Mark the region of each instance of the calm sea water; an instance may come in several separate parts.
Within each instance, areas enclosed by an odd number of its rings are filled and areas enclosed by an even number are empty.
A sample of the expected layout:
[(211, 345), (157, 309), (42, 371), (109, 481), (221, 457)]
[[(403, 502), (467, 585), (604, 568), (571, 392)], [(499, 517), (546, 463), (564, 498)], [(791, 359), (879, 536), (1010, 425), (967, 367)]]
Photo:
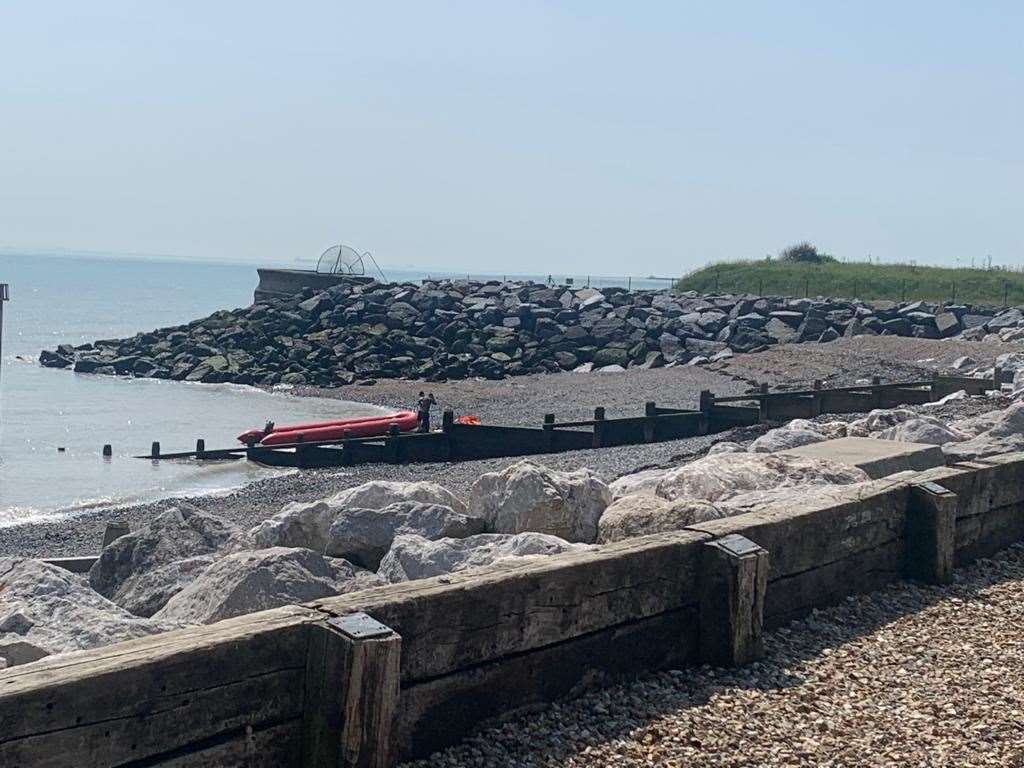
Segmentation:
[[(244, 461), (204, 463), (168, 461), (152, 462), (130, 457), (148, 453), (151, 441), (159, 440), (164, 451), (192, 449), (198, 436), (210, 447), (234, 445), (237, 433), (271, 419), (280, 424), (379, 413), (375, 406), (339, 401), (297, 397), (231, 385), (209, 385), (88, 375), (43, 368), (35, 360), (40, 350), (62, 343), (78, 344), (185, 322), (219, 309), (249, 305), (257, 279), (255, 267), (216, 264), (0, 255), (0, 282), (10, 283), (11, 301), (5, 305), (0, 408), (0, 526), (109, 503), (127, 503), (171, 495), (189, 495), (226, 491), (277, 472)], [(101, 456), (103, 443), (112, 444), (114, 456), (107, 461)]]

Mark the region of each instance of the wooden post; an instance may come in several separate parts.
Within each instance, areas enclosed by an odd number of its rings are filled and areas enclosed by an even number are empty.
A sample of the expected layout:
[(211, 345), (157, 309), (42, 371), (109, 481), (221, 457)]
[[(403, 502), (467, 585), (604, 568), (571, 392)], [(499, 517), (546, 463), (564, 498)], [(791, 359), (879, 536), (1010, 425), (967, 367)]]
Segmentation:
[(399, 463), (400, 443), (401, 437), (399, 428), (397, 424), (391, 424), (388, 430), (388, 434), (385, 440), (385, 460), (391, 463)]
[(764, 422), (769, 420), (770, 416), (769, 397), (768, 398), (769, 388), (768, 383), (761, 383), (759, 386), (759, 390), (760, 396), (758, 401), (759, 405), (759, 422)]
[(543, 428), (545, 435), (545, 442), (546, 450), (550, 452), (554, 446), (554, 432), (555, 414), (544, 414), (543, 421)]
[(602, 447), (604, 434), (603, 433), (604, 424), (602, 423), (605, 419), (605, 407), (597, 406), (594, 410), (593, 440), (592, 445), (595, 449)]
[(933, 584), (949, 584), (953, 579), (956, 519), (958, 495), (931, 481), (910, 486), (906, 523), (906, 575), (910, 578)]
[(715, 399), (714, 393), (709, 390), (701, 390), (699, 396), (699, 410), (701, 414), (698, 429), (698, 434), (703, 435), (709, 434), (710, 426), (710, 422)]
[(878, 376), (872, 376), (871, 383), (872, 381), (872, 393), (874, 397), (874, 408), (881, 408), (882, 404), (883, 390), (878, 388), (881, 383), (881, 378)]
[(153, 459), (159, 459), (160, 457), (161, 449), (159, 441), (153, 441), (151, 445), (151, 452), (150, 457)]
[(195, 450), (197, 459), (201, 459), (205, 458), (205, 439), (199, 438), (196, 442), (196, 448)]
[(446, 458), (451, 460), (456, 457), (455, 434), (454, 428), (455, 424), (454, 410), (450, 408), (445, 408), (442, 414), (442, 432), (445, 436), (445, 442)]
[(121, 521), (106, 524), (102, 541), (102, 547), (104, 548), (116, 539), (129, 533), (130, 531), (128, 523)]
[(652, 401), (645, 402), (645, 411), (644, 438), (645, 443), (650, 443), (654, 441), (656, 436), (657, 412), (656, 403)]
[(363, 612), (311, 625), (306, 667), (302, 765), (308, 768), (390, 768), (394, 761), (393, 723), (399, 697), (400, 636)]
[(814, 379), (812, 386), (814, 393), (812, 396), (812, 417), (822, 415), (823, 395), (819, 393), (822, 389), (822, 380), (818, 379)]
[(699, 619), (700, 631), (700, 657), (703, 662), (718, 666), (738, 666), (763, 657), (763, 612), (768, 570), (768, 551), (737, 533), (704, 544), (701, 558)]

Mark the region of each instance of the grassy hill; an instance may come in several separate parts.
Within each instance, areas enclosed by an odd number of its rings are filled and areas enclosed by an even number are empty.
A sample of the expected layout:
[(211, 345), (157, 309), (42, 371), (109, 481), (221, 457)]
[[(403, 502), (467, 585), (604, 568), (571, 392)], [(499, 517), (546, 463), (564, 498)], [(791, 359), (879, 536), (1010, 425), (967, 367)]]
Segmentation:
[(797, 263), (773, 259), (769, 260), (727, 262), (711, 264), (686, 275), (676, 285), (681, 290), (779, 295), (792, 297), (823, 296), (863, 299), (948, 301), (991, 305), (1024, 304), (1024, 273), (993, 269), (967, 269), (888, 264), (826, 262), (821, 264)]

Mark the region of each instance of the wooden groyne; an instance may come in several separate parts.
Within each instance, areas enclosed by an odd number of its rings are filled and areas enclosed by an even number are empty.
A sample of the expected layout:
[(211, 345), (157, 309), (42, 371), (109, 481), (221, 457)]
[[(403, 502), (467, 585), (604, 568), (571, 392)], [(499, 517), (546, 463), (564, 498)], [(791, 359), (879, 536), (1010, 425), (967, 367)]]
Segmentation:
[(696, 664), (741, 665), (762, 655), (761, 633), (846, 598), (906, 578), (945, 584), (955, 568), (1024, 539), (1024, 454), (1016, 453), (924, 471), (908, 479), (882, 479), (846, 489), (838, 500), (796, 502), (786, 511), (754, 512), (599, 547), (378, 588), (52, 658), (0, 672), (0, 764), (11, 768), (105, 766), (391, 766), (398, 760), (428, 754), (501, 717), (631, 675), (667, 668), (684, 670)]
[(372, 463), (450, 462), (523, 456), (667, 441), (722, 432), (735, 427), (834, 414), (865, 412), (875, 409), (930, 402), (961, 389), (974, 396), (999, 387), (998, 380), (940, 375), (930, 379), (884, 383), (875, 376), (870, 384), (825, 389), (819, 380), (805, 390), (770, 391), (766, 384), (754, 393), (720, 397), (709, 391), (700, 392), (698, 410), (664, 407), (652, 402), (645, 403), (642, 416), (606, 418), (603, 406), (594, 409), (593, 419), (558, 422), (554, 414), (546, 414), (540, 427), (458, 424), (451, 409), (444, 412), (440, 433), (397, 433), (379, 437), (358, 438), (264, 446), (206, 449), (201, 440), (194, 451), (161, 453), (159, 443), (154, 443), (150, 454), (137, 458), (220, 460), (245, 458), (268, 466), (316, 468)]

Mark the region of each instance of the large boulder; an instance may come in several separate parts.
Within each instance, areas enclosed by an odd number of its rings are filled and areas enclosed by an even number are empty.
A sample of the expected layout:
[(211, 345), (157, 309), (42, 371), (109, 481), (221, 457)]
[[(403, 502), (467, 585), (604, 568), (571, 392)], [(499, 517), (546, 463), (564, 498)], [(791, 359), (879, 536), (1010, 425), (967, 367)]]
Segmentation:
[(442, 539), (433, 541), (414, 535), (397, 536), (392, 547), (382, 560), (378, 574), (392, 583), (428, 578), (492, 564), (510, 558), (520, 558), (530, 556), (547, 556), (569, 551), (589, 549), (586, 545), (574, 544), (554, 536), (533, 532), (516, 534), (483, 534), (461, 539)]
[(869, 476), (858, 468), (822, 459), (771, 453), (721, 453), (704, 457), (669, 472), (658, 486), (657, 494), (669, 500), (686, 499), (701, 499), (709, 501), (723, 501), (747, 491), (829, 484), (840, 485), (866, 481)]
[(893, 409), (877, 409), (870, 411), (867, 417), (850, 422), (847, 426), (847, 435), (853, 437), (865, 437), (897, 425), (911, 419), (917, 418), (920, 414), (913, 410), (905, 408), (895, 408)]
[(320, 552), (326, 551), (331, 525), (341, 511), (347, 509), (382, 509), (392, 504), (408, 501), (444, 505), (461, 514), (466, 514), (466, 505), (448, 490), (436, 483), (425, 481), (409, 482), (387, 481), (372, 481), (340, 492), (329, 498), (309, 503), (291, 503), (282, 508), (280, 512), (254, 527), (251, 534), (258, 547), (304, 547)]
[(375, 571), (397, 535), (414, 534), (432, 540), (442, 538), (461, 538), (485, 532), (484, 520), (457, 513), (450, 506), (410, 501), (404, 501), (388, 505), (382, 509), (346, 508), (340, 511), (329, 528), (326, 549), (328, 555), (344, 558), (358, 565)]
[(975, 435), (964, 441), (942, 446), (948, 460), (961, 461), (1004, 453), (1024, 451), (1024, 402), (1016, 402), (1005, 409), (978, 417), (954, 422), (951, 426), (955, 431)]
[(752, 442), (748, 450), (755, 453), (768, 453), (787, 450), (801, 446), (824, 441), (828, 438), (821, 431), (799, 426), (795, 427), (786, 426), (770, 430)]
[(471, 488), (470, 511), (473, 516), (483, 518), (493, 532), (516, 534), (530, 531), (548, 534), (573, 542), (592, 542), (596, 540), (598, 519), (612, 500), (612, 493), (606, 484), (591, 470), (584, 468), (571, 472), (556, 471), (529, 460), (522, 460), (498, 472), (483, 474)]
[(277, 547), (233, 553), (221, 558), (172, 598), (153, 618), (187, 624), (207, 624), (244, 614), (351, 592), (383, 583), (377, 575), (356, 567), (344, 560), (325, 557), (308, 549)]
[(907, 420), (895, 426), (883, 430), (875, 435), (879, 439), (935, 445), (943, 445), (949, 443), (960, 442), (967, 439), (967, 435), (952, 428), (940, 419), (932, 417), (922, 416), (917, 418)]
[(622, 476), (608, 484), (614, 500), (628, 495), (641, 494), (655, 495), (658, 485), (668, 470), (659, 468), (644, 470)]
[(89, 584), (100, 594), (137, 615), (150, 617), (171, 597), (187, 585), (213, 558), (202, 558), (249, 547), (249, 541), (242, 530), (228, 521), (184, 503), (179, 503), (174, 507), (162, 512), (145, 525), (116, 539), (105, 547), (89, 572)]
[(640, 493), (617, 498), (605, 511), (599, 522), (598, 543), (607, 543), (644, 535), (679, 530), (687, 526), (726, 516), (729, 512), (724, 506), (698, 499), (679, 499), (671, 501), (650, 494)]
[(96, 592), (81, 580), (63, 569), (39, 560), (6, 557), (0, 559), (0, 659), (10, 666), (27, 663), (49, 655), (97, 647), (128, 639), (143, 637), (173, 628), (173, 625), (135, 616)]

